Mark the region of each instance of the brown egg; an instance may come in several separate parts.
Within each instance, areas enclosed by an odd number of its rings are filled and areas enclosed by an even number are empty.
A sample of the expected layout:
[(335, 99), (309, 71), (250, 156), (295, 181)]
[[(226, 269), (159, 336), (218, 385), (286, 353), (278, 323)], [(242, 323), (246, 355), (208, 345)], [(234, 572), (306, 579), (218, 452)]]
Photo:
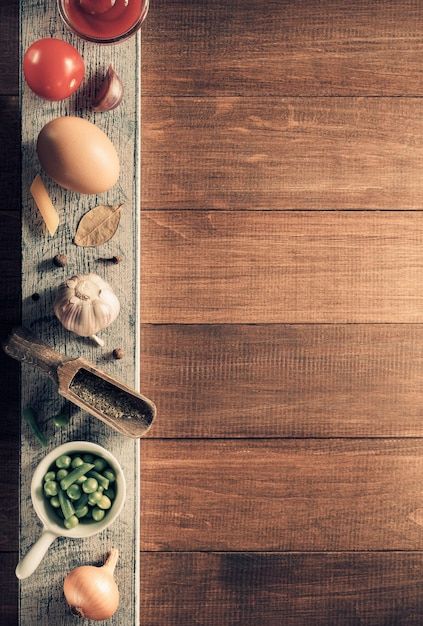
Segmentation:
[(92, 194), (104, 192), (114, 186), (118, 179), (120, 170), (119, 159), (114, 146), (104, 132), (87, 120), (71, 116), (56, 118), (45, 125), (39, 134), (37, 144), (37, 151), (40, 162), (46, 173), (60, 185), (66, 189), (86, 194)]

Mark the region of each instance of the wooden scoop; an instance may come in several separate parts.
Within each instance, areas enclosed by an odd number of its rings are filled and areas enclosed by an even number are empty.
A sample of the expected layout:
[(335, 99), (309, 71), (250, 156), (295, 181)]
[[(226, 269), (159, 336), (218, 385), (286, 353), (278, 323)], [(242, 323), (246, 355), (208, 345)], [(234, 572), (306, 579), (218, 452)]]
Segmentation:
[(15, 329), (3, 345), (5, 353), (19, 361), (38, 367), (51, 377), (57, 383), (59, 393), (65, 398), (124, 435), (134, 438), (140, 437), (146, 433), (151, 426), (156, 414), (156, 406), (152, 401), (100, 370), (87, 360), (81, 357), (73, 359), (65, 357), (51, 349), (49, 346), (33, 337), (26, 329)]

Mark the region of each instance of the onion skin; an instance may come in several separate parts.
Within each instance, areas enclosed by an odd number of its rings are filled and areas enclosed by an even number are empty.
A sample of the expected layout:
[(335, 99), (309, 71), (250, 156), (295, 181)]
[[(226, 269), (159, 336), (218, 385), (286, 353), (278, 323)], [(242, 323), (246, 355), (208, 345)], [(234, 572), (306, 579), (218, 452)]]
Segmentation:
[(119, 592), (114, 577), (114, 571), (119, 554), (117, 549), (112, 549), (104, 565), (100, 567), (90, 566), (80, 566), (71, 571), (66, 577), (64, 583), (64, 595), (71, 610), (74, 615), (96, 621), (106, 620), (114, 615), (119, 605)]

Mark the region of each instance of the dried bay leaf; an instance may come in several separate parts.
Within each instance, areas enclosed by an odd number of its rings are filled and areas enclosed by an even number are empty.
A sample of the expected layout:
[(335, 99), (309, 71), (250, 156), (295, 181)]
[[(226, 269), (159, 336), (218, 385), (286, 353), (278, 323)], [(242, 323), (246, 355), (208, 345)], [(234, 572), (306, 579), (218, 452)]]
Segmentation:
[(86, 247), (93, 247), (98, 246), (110, 240), (114, 235), (118, 227), (120, 221), (122, 205), (115, 206), (99, 205), (87, 212), (81, 219), (78, 225), (76, 234), (74, 239), (74, 243), (79, 246)]

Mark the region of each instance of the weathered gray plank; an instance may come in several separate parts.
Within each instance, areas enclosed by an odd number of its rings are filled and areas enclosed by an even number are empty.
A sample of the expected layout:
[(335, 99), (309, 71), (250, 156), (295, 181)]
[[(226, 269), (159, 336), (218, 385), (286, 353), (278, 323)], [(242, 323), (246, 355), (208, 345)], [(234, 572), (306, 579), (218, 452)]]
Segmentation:
[[(137, 68), (140, 45), (138, 37), (118, 46), (96, 46), (77, 39), (62, 27), (54, 1), (26, 0), (22, 5), (22, 50), (40, 36), (60, 36), (77, 46), (86, 61), (87, 79), (79, 93), (63, 103), (49, 103), (36, 98), (25, 85), (22, 94), (22, 139), (23, 145), (22, 186), (23, 322), (38, 336), (69, 356), (83, 355), (131, 385), (140, 379), (135, 367), (138, 362), (138, 310), (137, 306), (138, 266), (138, 223), (139, 189), (137, 154), (138, 139), (139, 75)], [(139, 522), (137, 477), (139, 450), (138, 444), (119, 435), (85, 414), (78, 413), (73, 416), (69, 429), (55, 433), (52, 426), (46, 425), (45, 429), (51, 437), (49, 449), (69, 440), (91, 440), (99, 443), (113, 452), (122, 464), (128, 484), (128, 499), (120, 519), (105, 533), (85, 541), (60, 539), (54, 543), (35, 575), (22, 582), (20, 589), (20, 623), (25, 626), (75, 623), (63, 600), (62, 587), (64, 573), (76, 565), (100, 561), (108, 548), (113, 545), (120, 549), (121, 557), (116, 571), (121, 594), (120, 610), (110, 624), (136, 624), (138, 620), (138, 526)], [(61, 215), (61, 225), (54, 238), (50, 238), (43, 233), (42, 224), (29, 194), (29, 185), (40, 169), (36, 155), (34, 142), (41, 127), (52, 118), (67, 114), (82, 116), (94, 122), (108, 134), (118, 150), (122, 165), (120, 184), (108, 193), (97, 197), (89, 197), (63, 191), (57, 185), (49, 183), (49, 191)], [(97, 272), (112, 284), (121, 302), (121, 313), (114, 325), (102, 334), (107, 346), (102, 350), (64, 331), (52, 315), (52, 301), (56, 287), (65, 276), (89, 271)], [(72, 242), (78, 220), (87, 210), (101, 201), (115, 203), (126, 199), (118, 234), (109, 243), (97, 249), (76, 248)], [(22, 434), (20, 518), (20, 551), (24, 555), (42, 529), (30, 503), (30, 483), (32, 472), (45, 453), (36, 443), (24, 424)], [(111, 62), (122, 78), (126, 89), (124, 103), (113, 113), (97, 114), (89, 113), (88, 106), (98, 82), (88, 80), (96, 73), (102, 75)], [(35, 406), (45, 421), (62, 405), (52, 384), (26, 366), (23, 370), (22, 403)], [(59, 252), (67, 254), (70, 263), (64, 271), (52, 266), (52, 257)], [(126, 357), (124, 361), (113, 361), (109, 352), (118, 345), (125, 347)], [(124, 255), (124, 262), (119, 265), (108, 265), (98, 259), (114, 254)], [(41, 296), (37, 302), (30, 297), (35, 291)]]

